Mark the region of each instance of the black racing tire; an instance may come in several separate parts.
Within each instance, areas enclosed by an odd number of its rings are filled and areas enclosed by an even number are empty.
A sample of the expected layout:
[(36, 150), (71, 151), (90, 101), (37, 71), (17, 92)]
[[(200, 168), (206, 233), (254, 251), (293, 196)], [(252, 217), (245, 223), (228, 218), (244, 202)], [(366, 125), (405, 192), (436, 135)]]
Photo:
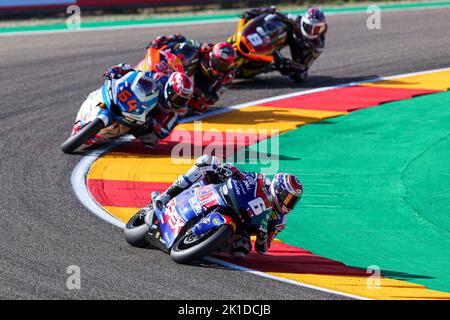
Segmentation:
[(124, 235), (126, 242), (135, 247), (145, 248), (149, 246), (146, 236), (149, 230), (149, 226), (145, 223), (144, 218), (140, 210), (128, 221), (124, 230)]
[(70, 154), (82, 145), (88, 140), (96, 135), (100, 131), (106, 127), (104, 123), (101, 119), (97, 118), (88, 124), (75, 134), (68, 138), (61, 146), (61, 150), (65, 153)]
[(305, 82), (306, 79), (301, 77), (299, 73), (298, 75), (297, 73), (293, 75), (288, 76), (293, 80), (293, 81), (297, 83), (301, 83)]
[(298, 83), (304, 83), (308, 78), (308, 71), (302, 70), (304, 71), (298, 70), (296, 70), (295, 73), (294, 73), (288, 76), (295, 82)]
[(230, 226), (226, 225), (222, 225), (214, 232), (199, 243), (185, 249), (181, 248), (183, 242), (186, 237), (186, 234), (183, 234), (174, 244), (171, 249), (170, 254), (171, 258), (176, 262), (180, 264), (188, 264), (192, 262), (200, 259), (208, 255), (214, 251), (234, 234)]

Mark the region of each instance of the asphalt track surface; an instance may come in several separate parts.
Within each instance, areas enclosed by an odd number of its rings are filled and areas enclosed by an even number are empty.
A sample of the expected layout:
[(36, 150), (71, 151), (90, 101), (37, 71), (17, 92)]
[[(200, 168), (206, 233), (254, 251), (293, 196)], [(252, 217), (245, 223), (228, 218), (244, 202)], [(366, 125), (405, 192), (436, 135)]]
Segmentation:
[[(237, 299), (339, 299), (343, 297), (265, 278), (207, 263), (196, 266), (183, 266), (175, 264), (168, 255), (157, 251), (137, 249), (128, 246), (123, 239), (121, 231), (96, 217), (79, 203), (70, 184), (70, 174), (81, 157), (63, 154), (59, 147), (70, 131), (76, 113), (85, 95), (101, 85), (103, 69), (120, 62), (137, 63), (144, 53), (144, 48), (149, 39), (163, 33), (181, 32), (202, 41), (218, 41), (226, 39), (234, 30), (235, 23), (220, 24), (136, 29), (0, 37), (0, 95), (1, 99), (0, 118), (0, 252), (0, 298), (7, 299)], [(222, 98), (219, 105), (226, 106), (301, 90), (382, 76), (446, 67), (450, 60), (450, 38), (446, 34), (450, 9), (382, 13), (382, 30), (367, 30), (365, 14), (330, 16), (326, 51), (311, 70), (311, 77), (307, 84), (299, 86), (275, 73), (258, 77), (254, 80), (237, 82)], [(66, 286), (68, 265), (78, 265), (81, 269), (81, 289), (69, 291)]]

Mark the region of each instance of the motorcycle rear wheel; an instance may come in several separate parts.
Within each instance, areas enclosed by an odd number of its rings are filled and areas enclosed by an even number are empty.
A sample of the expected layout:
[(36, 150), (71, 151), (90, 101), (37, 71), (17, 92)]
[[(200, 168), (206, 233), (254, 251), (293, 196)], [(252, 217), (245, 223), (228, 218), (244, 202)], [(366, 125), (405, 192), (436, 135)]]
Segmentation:
[(226, 225), (223, 225), (218, 228), (206, 236), (202, 238), (200, 238), (201, 242), (197, 242), (192, 246), (186, 245), (185, 240), (187, 240), (187, 234), (183, 234), (173, 245), (171, 249), (170, 254), (171, 258), (176, 262), (180, 264), (188, 264), (192, 262), (200, 259), (210, 254), (215, 250), (233, 235), (233, 232), (230, 226)]
[(97, 118), (88, 124), (75, 134), (68, 138), (61, 146), (61, 150), (65, 153), (70, 154), (82, 145), (88, 140), (93, 137), (105, 127), (104, 123), (101, 119)]

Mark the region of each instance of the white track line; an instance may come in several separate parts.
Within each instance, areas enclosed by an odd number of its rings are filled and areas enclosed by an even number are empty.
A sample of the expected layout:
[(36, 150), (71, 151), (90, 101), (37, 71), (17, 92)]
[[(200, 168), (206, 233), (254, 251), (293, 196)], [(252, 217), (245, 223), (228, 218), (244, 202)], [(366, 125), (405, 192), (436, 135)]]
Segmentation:
[(271, 279), (288, 283), (295, 285), (320, 291), (338, 295), (360, 300), (373, 300), (368, 298), (360, 296), (354, 295), (332, 290), (317, 286), (304, 283), (301, 283), (297, 281), (291, 280), (285, 278), (279, 277), (244, 267), (212, 257), (203, 258), (210, 262), (214, 263), (234, 269)]
[(168, 22), (154, 23), (148, 23), (124, 25), (113, 26), (93, 27), (86, 27), (78, 29), (64, 29), (50, 30), (28, 31), (21, 31), (0, 33), (0, 37), (4, 36), (35, 35), (45, 34), (62, 33), (75, 33), (82, 32), (105, 31), (116, 30), (129, 29), (133, 29), (150, 28), (179, 26), (198, 25), (216, 24), (229, 22), (233, 22), (237, 21), (237, 18), (226, 18), (224, 19), (205, 20), (191, 21)]
[(208, 114), (197, 115), (186, 118), (180, 123), (186, 123), (200, 120), (206, 117), (213, 116), (251, 106), (254, 106), (278, 100), (309, 94), (340, 88), (373, 82), (378, 82), (384, 80), (388, 80), (405, 77), (411, 76), (415, 76), (424, 74), (450, 70), (450, 66), (449, 68), (443, 68), (417, 72), (402, 74), (393, 76), (383, 77), (378, 77), (370, 79), (336, 85), (325, 87), (301, 91), (277, 96), (258, 100), (240, 104), (236, 105), (230, 107), (217, 109), (207, 113)]
[[(125, 142), (133, 140), (132, 136), (127, 136), (122, 138), (83, 157), (81, 161), (75, 167), (71, 175), (71, 183), (76, 195), (82, 204), (90, 211), (100, 218), (122, 229), (126, 226), (122, 221), (113, 216), (103, 209), (93, 198), (87, 189), (86, 178), (90, 168), (96, 159), (115, 147)], [(377, 81), (394, 79), (404, 77), (413, 76), (450, 70), (450, 68), (442, 68), (425, 71), (397, 75), (386, 77), (380, 77), (375, 79), (349, 83), (287, 94), (259, 100), (252, 102), (240, 104), (226, 108), (221, 109), (202, 115), (186, 118), (184, 122), (199, 120), (211, 116), (250, 106), (291, 97), (313, 93), (365, 83)], [(228, 267), (272, 279), (300, 286), (338, 295), (359, 299), (369, 299), (364, 297), (349, 294), (324, 288), (282, 278), (274, 276), (251, 269), (246, 268), (211, 257), (205, 258), (212, 262)]]
[(97, 216), (111, 224), (122, 229), (125, 227), (125, 223), (110, 214), (100, 206), (90, 194), (86, 184), (86, 177), (91, 166), (98, 158), (112, 149), (125, 142), (134, 140), (132, 136), (125, 136), (105, 146), (101, 146), (94, 152), (92, 152), (82, 158), (82, 159), (76, 166), (72, 172), (70, 180), (75, 193), (82, 204)]

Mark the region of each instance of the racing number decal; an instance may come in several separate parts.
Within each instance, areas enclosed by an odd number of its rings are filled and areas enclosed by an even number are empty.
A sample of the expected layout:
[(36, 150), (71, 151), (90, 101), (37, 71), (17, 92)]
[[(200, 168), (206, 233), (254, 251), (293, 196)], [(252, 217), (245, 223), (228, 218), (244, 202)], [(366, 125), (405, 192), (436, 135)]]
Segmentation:
[(175, 202), (171, 202), (168, 206), (166, 210), (167, 223), (170, 229), (176, 237), (178, 235), (181, 229), (184, 225), (184, 223), (177, 213), (175, 207)]
[(159, 72), (164, 72), (168, 70), (169, 68), (169, 67), (165, 61), (161, 61), (159, 64), (155, 65), (155, 69)]
[(250, 42), (253, 47), (261, 45), (263, 42), (263, 41), (260, 36), (256, 33), (255, 33), (247, 36), (248, 41)]
[(136, 100), (134, 99), (130, 100), (129, 100), (127, 104), (129, 108), (129, 110), (127, 111), (131, 112), (135, 109), (136, 109), (138, 105)]
[(128, 98), (132, 96), (132, 93), (127, 89), (126, 89), (122, 91), (118, 96), (120, 100), (120, 101), (125, 103), (128, 99)]
[(254, 214), (254, 215), (258, 216), (259, 215), (267, 210), (265, 203), (261, 197), (258, 197), (253, 200), (248, 202), (248, 204), (252, 210)]
[(174, 71), (183, 72), (183, 67), (182, 62), (178, 60), (172, 59), (174, 61), (169, 61), (169, 65), (166, 61), (162, 61), (158, 64), (154, 66), (154, 68), (158, 74), (164, 74), (169, 75), (173, 73)]
[(124, 89), (118, 96), (119, 100), (124, 103), (128, 100), (127, 104), (128, 108), (129, 108), (128, 111), (131, 112), (138, 106), (137, 102), (135, 99), (127, 100), (131, 97), (132, 97), (132, 93), (127, 89)]

